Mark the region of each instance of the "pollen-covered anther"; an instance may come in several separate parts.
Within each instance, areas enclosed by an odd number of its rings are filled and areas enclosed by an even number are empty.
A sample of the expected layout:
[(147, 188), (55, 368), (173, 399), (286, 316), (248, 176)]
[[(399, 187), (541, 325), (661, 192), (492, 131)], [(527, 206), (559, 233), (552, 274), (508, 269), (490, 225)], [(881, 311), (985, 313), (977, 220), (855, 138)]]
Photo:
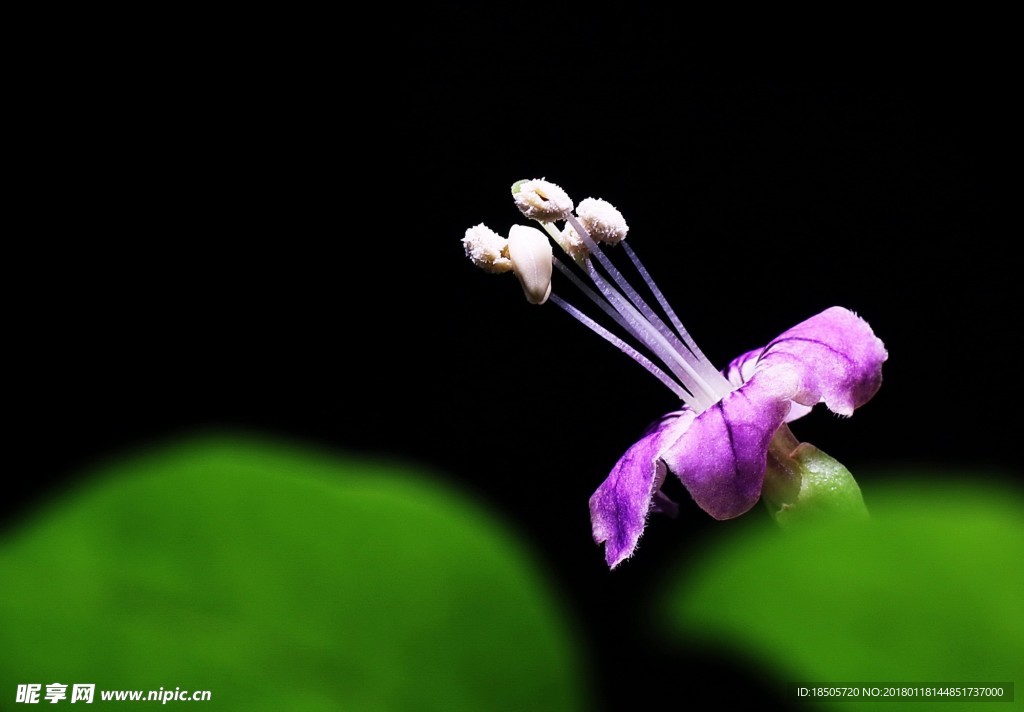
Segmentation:
[(578, 258), (587, 254), (589, 251), (583, 240), (571, 224), (566, 224), (563, 230), (560, 234), (559, 244), (563, 247), (568, 254), (574, 258)]
[(520, 282), (527, 300), (534, 304), (542, 304), (550, 297), (553, 262), (553, 253), (551, 245), (544, 233), (532, 227), (516, 225), (511, 228), (508, 240), (508, 254), (512, 264), (512, 268)]
[(560, 187), (543, 179), (530, 179), (516, 182), (512, 187), (513, 198), (516, 205), (525, 217), (543, 222), (552, 222), (566, 219), (573, 211), (574, 205), (567, 193)]
[(497, 273), (509, 271), (514, 268), (508, 254), (508, 240), (481, 223), (466, 230), (465, 236), (462, 240), (467, 257), (478, 267), (488, 272)]
[(628, 230), (628, 226), (621, 212), (605, 200), (592, 198), (588, 198), (580, 202), (576, 212), (580, 222), (595, 241), (615, 245), (626, 237)]

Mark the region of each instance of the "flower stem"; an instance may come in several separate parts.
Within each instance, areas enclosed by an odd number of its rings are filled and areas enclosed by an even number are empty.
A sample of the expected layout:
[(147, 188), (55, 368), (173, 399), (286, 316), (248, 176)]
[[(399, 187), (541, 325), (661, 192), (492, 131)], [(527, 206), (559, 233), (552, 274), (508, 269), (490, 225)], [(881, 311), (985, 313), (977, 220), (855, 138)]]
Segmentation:
[(773, 437), (769, 445), (768, 461), (761, 495), (770, 506), (781, 509), (795, 502), (800, 492), (801, 480), (800, 468), (793, 456), (800, 443), (789, 428), (784, 422)]

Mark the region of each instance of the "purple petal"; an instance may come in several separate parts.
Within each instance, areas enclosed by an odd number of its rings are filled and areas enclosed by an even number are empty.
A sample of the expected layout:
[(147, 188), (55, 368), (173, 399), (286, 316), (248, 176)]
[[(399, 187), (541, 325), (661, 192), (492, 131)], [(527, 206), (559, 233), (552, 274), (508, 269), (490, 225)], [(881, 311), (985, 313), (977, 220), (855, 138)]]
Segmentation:
[(670, 471), (678, 476), (698, 505), (716, 519), (730, 519), (747, 511), (759, 500), (765, 470), (769, 443), (790, 409), (786, 385), (767, 374), (759, 374), (696, 417), (693, 422), (662, 454), (662, 459)]
[(726, 379), (734, 386), (739, 387), (748, 380), (752, 375), (764, 348), (759, 348), (748, 352), (732, 360), (723, 372)]
[(868, 324), (852, 312), (840, 307), (832, 307), (786, 331), (765, 348), (757, 366), (757, 372), (789, 367), (800, 380), (793, 400), (808, 407), (823, 401), (830, 410), (842, 415), (851, 415), (854, 409), (866, 403), (877, 391), (881, 384), (881, 367), (887, 356), (883, 343), (876, 337)]
[[(748, 352), (733, 360), (722, 373), (730, 383), (737, 387), (743, 384), (752, 377), (765, 350), (763, 347)], [(787, 423), (801, 418), (812, 410), (812, 406), (793, 402), (790, 410), (785, 419)]]
[(644, 529), (656, 495), (660, 495), (655, 508), (660, 511), (671, 510), (676, 505), (659, 491), (666, 475), (666, 469), (659, 457), (664, 446), (676, 439), (690, 426), (694, 419), (693, 411), (682, 411), (663, 420), (629, 449), (616, 464), (610, 474), (589, 500), (594, 540), (599, 544), (605, 542), (605, 559), (612, 569), (632, 554)]

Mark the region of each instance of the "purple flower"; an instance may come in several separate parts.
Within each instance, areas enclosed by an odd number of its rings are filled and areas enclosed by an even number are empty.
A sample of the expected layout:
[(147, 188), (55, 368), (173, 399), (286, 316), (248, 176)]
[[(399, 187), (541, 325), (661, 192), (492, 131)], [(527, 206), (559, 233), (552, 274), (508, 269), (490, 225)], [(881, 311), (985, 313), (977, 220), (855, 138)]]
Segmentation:
[[(793, 519), (793, 507), (801, 503), (806, 511), (831, 500), (834, 510), (863, 508), (858, 487), (844, 467), (808, 444), (800, 444), (786, 426), (819, 403), (846, 417), (878, 392), (886, 350), (865, 321), (846, 309), (834, 306), (786, 331), (767, 346), (736, 358), (723, 373), (717, 370), (697, 346), (625, 238), (629, 229), (618, 210), (604, 200), (589, 198), (575, 206), (564, 190), (541, 179), (515, 183), (512, 196), (523, 214), (537, 221), (546, 233), (516, 225), (507, 240), (481, 224), (467, 231), (463, 243), (468, 257), (486, 272), (514, 272), (531, 304), (553, 303), (636, 361), (682, 401), (682, 408), (666, 415), (628, 449), (589, 501), (594, 540), (605, 545), (605, 559), (612, 568), (633, 554), (651, 511), (673, 514), (679, 507), (660, 490), (669, 472), (678, 477), (698, 505), (718, 520), (746, 513), (762, 496), (777, 507), (776, 520)], [(552, 289), (552, 265), (605, 315), (620, 336), (583, 313)], [(658, 307), (657, 311), (624, 276), (604, 249), (624, 252)], [(564, 251), (569, 264), (552, 255), (548, 237)], [(773, 475), (766, 485), (766, 471)]]
[(881, 367), (887, 356), (883, 345), (865, 321), (846, 309), (834, 306), (783, 333), (765, 347), (745, 354), (731, 362), (725, 374), (734, 389), (699, 413), (690, 407), (667, 415), (626, 452), (589, 501), (595, 542), (605, 544), (605, 559), (611, 568), (633, 554), (651, 510), (672, 512), (676, 507), (660, 490), (668, 472), (677, 476), (700, 507), (717, 519), (733, 518), (748, 511), (760, 499), (770, 445), (782, 425), (806, 414), (814, 404), (821, 403), (834, 412), (847, 417), (876, 393), (881, 383)]

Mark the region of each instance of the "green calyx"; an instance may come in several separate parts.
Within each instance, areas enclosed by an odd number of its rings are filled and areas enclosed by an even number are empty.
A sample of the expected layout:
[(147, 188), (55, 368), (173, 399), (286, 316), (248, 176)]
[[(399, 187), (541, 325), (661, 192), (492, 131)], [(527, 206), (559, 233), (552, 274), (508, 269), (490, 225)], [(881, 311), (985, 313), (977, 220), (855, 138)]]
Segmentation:
[(835, 520), (864, 520), (869, 516), (859, 487), (849, 470), (836, 460), (809, 443), (802, 443), (782, 458), (774, 451), (769, 457), (762, 496), (772, 516), (778, 524), (784, 528), (812, 521)]

